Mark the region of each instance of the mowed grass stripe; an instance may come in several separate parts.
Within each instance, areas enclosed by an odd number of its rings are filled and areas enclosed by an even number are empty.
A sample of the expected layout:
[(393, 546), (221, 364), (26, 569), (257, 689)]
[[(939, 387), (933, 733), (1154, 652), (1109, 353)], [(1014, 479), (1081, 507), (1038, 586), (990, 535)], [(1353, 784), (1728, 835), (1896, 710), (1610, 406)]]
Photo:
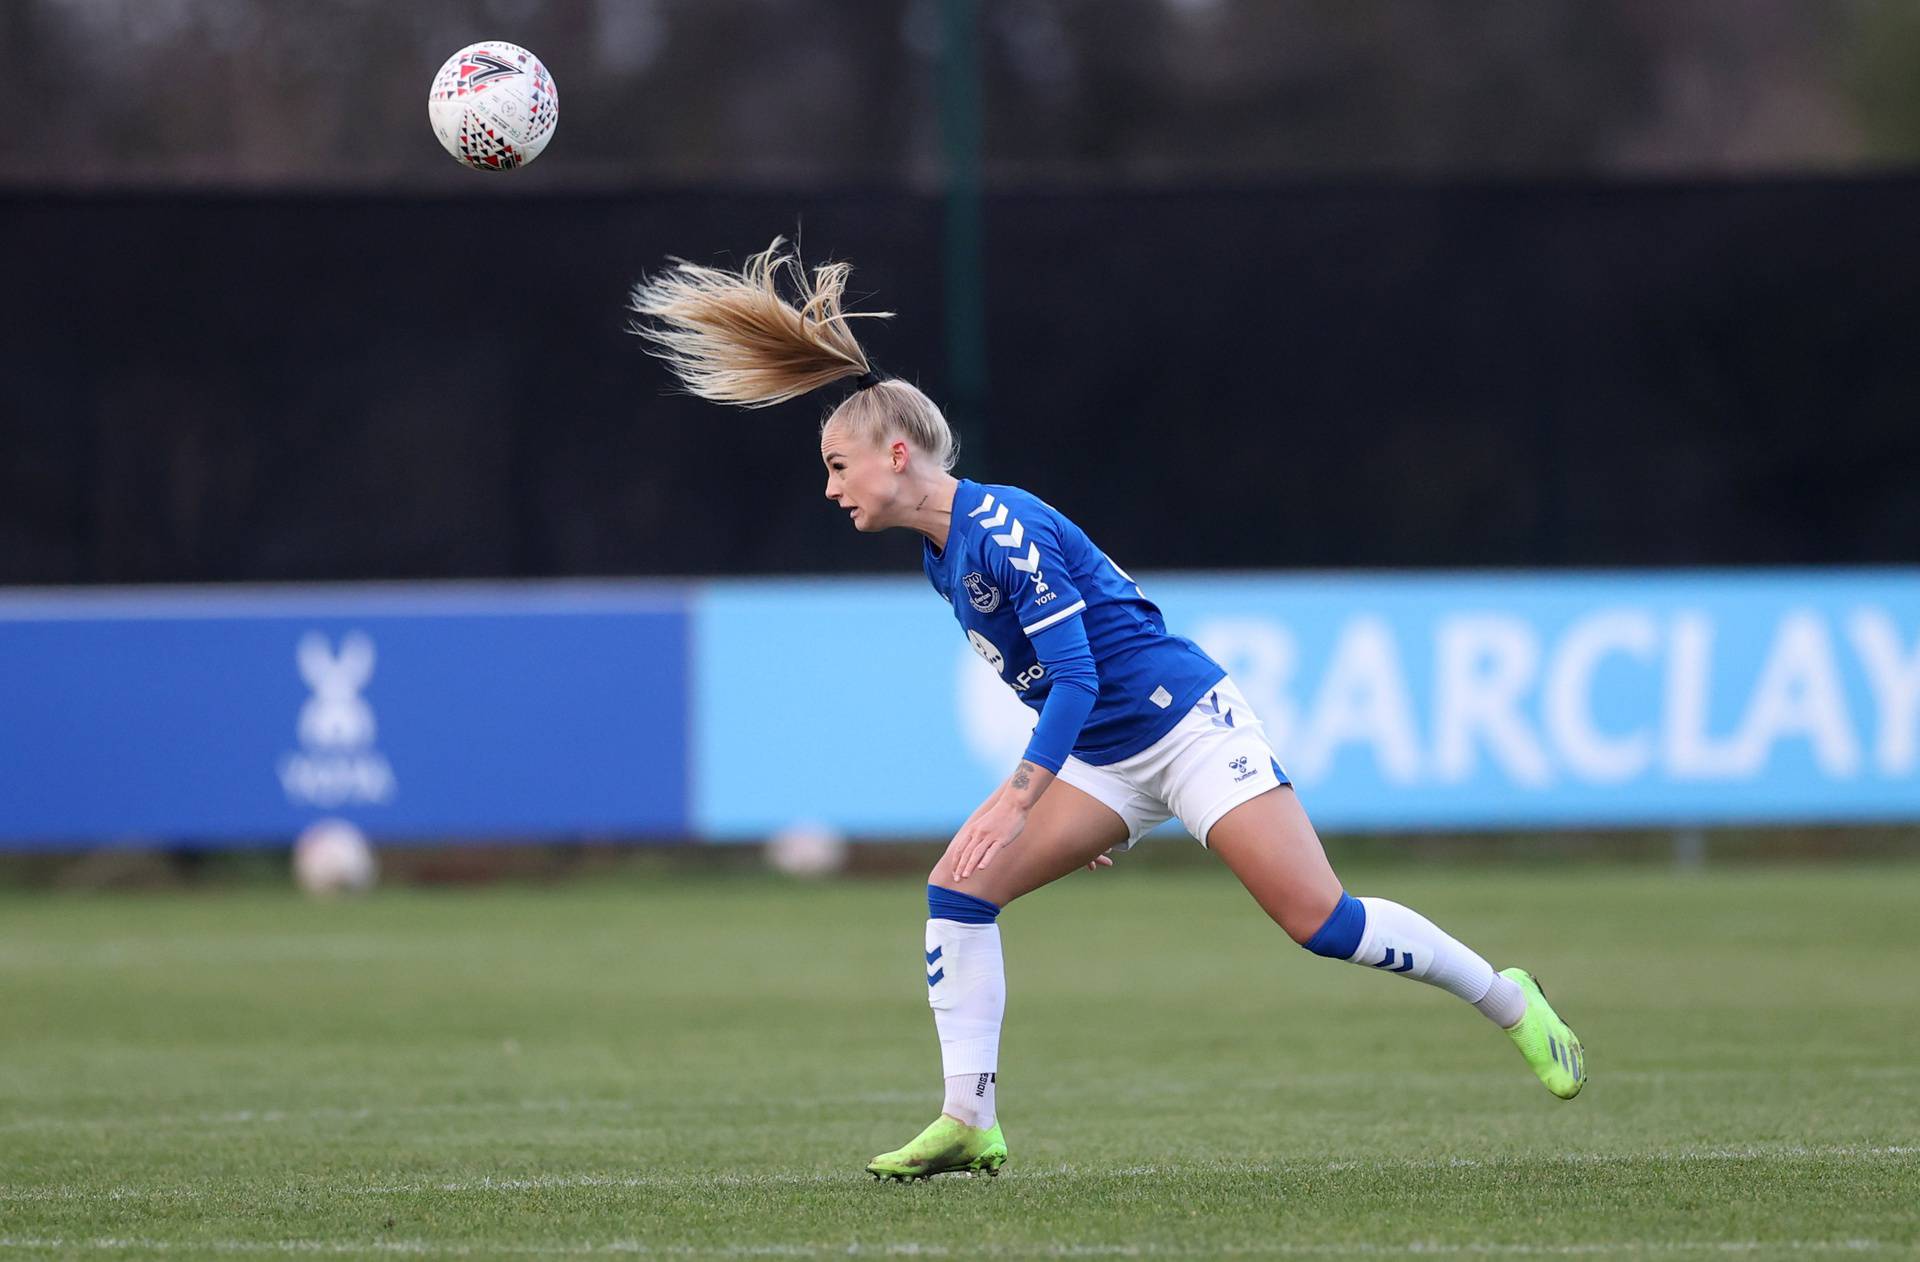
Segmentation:
[[(1920, 1155), (1920, 1146), (1852, 1147), (1787, 1145), (1767, 1149), (1683, 1151), (1642, 1154), (1577, 1153), (1531, 1158), (1471, 1158), (1308, 1161), (1222, 1166), (1215, 1173), (1239, 1176), (1294, 1176), (1317, 1173), (1487, 1168), (1512, 1172), (1536, 1172), (1557, 1165), (1656, 1165), (1704, 1162), (1910, 1162)], [(868, 1177), (853, 1173), (743, 1175), (711, 1171), (673, 1175), (556, 1174), (522, 1178), (484, 1178), (468, 1181), (418, 1182), (359, 1186), (331, 1184), (323, 1190), (332, 1196), (353, 1196), (506, 1194), (576, 1188), (642, 1188), (773, 1187), (799, 1185), (867, 1184)], [(0, 1187), (0, 1201), (134, 1201), (188, 1201), (227, 1194), (226, 1186), (100, 1187), (89, 1185)], [(1206, 1175), (1205, 1168), (1139, 1165), (1109, 1169), (1085, 1169), (1067, 1165), (1011, 1170), (996, 1176), (1010, 1183), (1057, 1178), (1099, 1180)], [(267, 1195), (320, 1190), (266, 1187), (253, 1190)]]
[[(0, 1132), (34, 1130), (125, 1129), (209, 1130), (355, 1122), (411, 1116), (452, 1120), (471, 1118), (481, 1125), (498, 1125), (484, 1119), (493, 1114), (557, 1114), (585, 1118), (638, 1113), (644, 1108), (656, 1119), (662, 1110), (630, 1099), (528, 1100), (398, 1105), (375, 1108), (318, 1107), (292, 1110), (266, 1107), (191, 1114), (120, 1112), (90, 1117), (50, 1114), (16, 1116), (0, 1124)], [(1617, 1089), (1638, 1086), (1758, 1084), (1775, 1090), (1812, 1071), (1738, 1070), (1674, 1070), (1653, 1072), (1624, 1071), (1608, 1075), (1608, 1086)], [(1097, 1101), (1103, 1104), (1141, 1105), (1193, 1092), (1186, 1084), (1157, 1084), (1120, 1093), (1064, 1084), (1029, 1088), (1022, 1097), (1027, 1101)], [(811, 1113), (821, 1108), (884, 1107), (924, 1104), (926, 1089), (871, 1092), (829, 1093), (802, 1101), (766, 1101), (760, 1106), (771, 1112)], [(1512, 1085), (1512, 1065), (1475, 1072), (1401, 1074), (1396, 1080), (1404, 1087), (1436, 1089), (1473, 1084)], [(1821, 1072), (1820, 1077), (1863, 1080), (1920, 1079), (1920, 1065), (1908, 1066), (1845, 1067)], [(1295, 1073), (1287, 1078), (1291, 1088), (1350, 1087), (1375, 1081), (1373, 1074)], [(1920, 1153), (1920, 1147), (1868, 1149), (1831, 1148), (1833, 1152)], [(696, 1111), (706, 1106), (688, 1105), (686, 1111)], [(1787, 1151), (1808, 1153), (1804, 1145)]]

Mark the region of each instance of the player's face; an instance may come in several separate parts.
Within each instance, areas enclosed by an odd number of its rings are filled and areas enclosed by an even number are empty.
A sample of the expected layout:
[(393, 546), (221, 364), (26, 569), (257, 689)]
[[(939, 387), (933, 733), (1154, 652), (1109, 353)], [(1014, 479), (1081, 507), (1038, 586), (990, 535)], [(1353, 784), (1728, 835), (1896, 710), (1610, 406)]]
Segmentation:
[(872, 444), (848, 432), (836, 423), (829, 423), (821, 434), (821, 455), (827, 470), (826, 497), (848, 514), (855, 528), (864, 532), (882, 531), (895, 524), (892, 515), (900, 482), (890, 444)]

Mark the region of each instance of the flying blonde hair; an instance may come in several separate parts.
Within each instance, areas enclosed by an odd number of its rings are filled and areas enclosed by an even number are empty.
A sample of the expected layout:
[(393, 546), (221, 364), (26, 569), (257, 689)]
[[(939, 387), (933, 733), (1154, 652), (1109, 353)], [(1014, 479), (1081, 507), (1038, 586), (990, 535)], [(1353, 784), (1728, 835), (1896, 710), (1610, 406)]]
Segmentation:
[[(785, 252), (786, 240), (777, 236), (766, 250), (752, 256), (738, 273), (677, 259), (660, 275), (644, 279), (632, 288), (630, 309), (641, 317), (629, 329), (649, 343), (649, 353), (665, 361), (689, 393), (710, 401), (756, 408), (785, 402), (845, 379), (859, 378), (860, 388), (826, 416), (821, 428), (835, 420), (876, 442), (897, 432), (950, 470), (958, 449), (942, 412), (917, 387), (898, 379), (879, 379), (853, 331), (853, 319), (891, 317), (892, 312), (846, 312), (841, 303), (852, 265), (842, 262), (820, 265), (809, 274), (796, 255)], [(781, 278), (796, 292), (792, 300), (782, 293)]]

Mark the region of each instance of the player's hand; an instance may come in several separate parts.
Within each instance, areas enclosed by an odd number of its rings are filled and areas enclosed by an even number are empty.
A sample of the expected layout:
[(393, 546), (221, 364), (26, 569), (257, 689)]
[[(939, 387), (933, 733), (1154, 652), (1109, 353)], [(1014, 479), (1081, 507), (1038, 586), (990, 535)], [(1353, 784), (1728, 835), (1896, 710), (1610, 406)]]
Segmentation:
[(1109, 855), (1101, 854), (1087, 865), (1087, 869), (1091, 872), (1097, 871), (1102, 867), (1109, 867), (1113, 866), (1113, 860)]
[(1018, 838), (1027, 820), (1028, 809), (1003, 794), (963, 827), (950, 843), (947, 853), (956, 880), (964, 880), (974, 872), (989, 866), (994, 855)]

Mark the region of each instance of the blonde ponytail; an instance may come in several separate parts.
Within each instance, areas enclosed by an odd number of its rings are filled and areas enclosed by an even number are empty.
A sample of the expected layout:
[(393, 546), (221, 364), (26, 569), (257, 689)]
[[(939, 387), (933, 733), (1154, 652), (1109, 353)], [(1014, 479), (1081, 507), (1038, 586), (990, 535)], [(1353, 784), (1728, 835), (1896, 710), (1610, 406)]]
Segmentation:
[[(716, 402), (757, 408), (785, 402), (842, 379), (869, 376), (872, 369), (851, 328), (853, 318), (889, 318), (890, 312), (844, 312), (840, 302), (852, 268), (846, 263), (823, 264), (809, 276), (797, 257), (784, 252), (785, 239), (776, 237), (768, 249), (751, 257), (739, 273), (678, 260), (662, 274), (634, 285), (630, 309), (642, 317), (630, 326), (670, 368), (692, 394)], [(798, 294), (791, 302), (779, 290), (783, 274)]]

